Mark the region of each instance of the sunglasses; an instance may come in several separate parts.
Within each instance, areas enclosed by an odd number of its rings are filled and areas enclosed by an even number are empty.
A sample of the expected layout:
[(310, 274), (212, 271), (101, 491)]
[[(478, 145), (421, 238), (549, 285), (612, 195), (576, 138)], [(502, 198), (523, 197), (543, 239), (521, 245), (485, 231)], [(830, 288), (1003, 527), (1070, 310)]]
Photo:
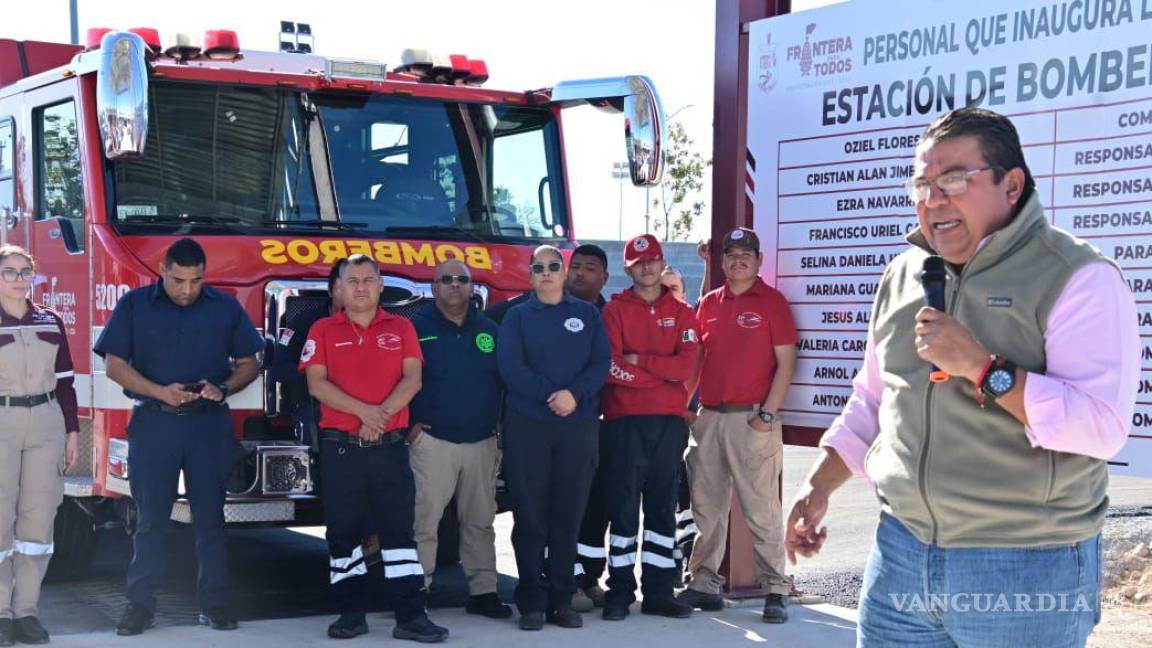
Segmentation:
[(541, 263), (533, 263), (530, 267), (532, 274), (542, 274), (546, 271), (553, 273), (559, 273), (563, 268), (563, 264), (558, 261), (554, 261), (547, 264)]
[(437, 280), (441, 285), (449, 285), (456, 283), (463, 285), (467, 285), (472, 281), (469, 275), (446, 275), (439, 276)]

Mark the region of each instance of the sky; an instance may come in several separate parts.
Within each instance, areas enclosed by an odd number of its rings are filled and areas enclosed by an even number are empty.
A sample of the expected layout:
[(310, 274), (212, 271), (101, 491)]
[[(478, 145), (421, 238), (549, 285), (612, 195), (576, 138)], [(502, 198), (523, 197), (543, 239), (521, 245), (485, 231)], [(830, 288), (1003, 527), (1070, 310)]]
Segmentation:
[[(368, 58), (396, 66), (402, 49), (414, 47), (484, 59), (491, 75), (486, 87), (513, 90), (537, 89), (567, 80), (636, 74), (649, 75), (660, 94), (665, 114), (683, 123), (698, 150), (706, 159), (711, 157), (715, 12), (715, 0), (582, 0), (578, 2), (527, 0), (422, 0), (365, 2), (361, 0), (279, 0), (199, 0), (194, 3), (163, 3), (152, 0), (78, 0), (81, 41), (88, 27), (128, 28), (142, 26), (158, 28), (166, 44), (180, 31), (202, 34), (205, 29), (235, 29), (243, 49), (277, 50), (280, 20), (310, 23), (313, 29), (315, 54), (340, 58)], [(622, 117), (585, 107), (569, 109), (565, 116), (567, 164), (577, 238), (586, 240), (626, 238), (644, 231), (645, 190), (612, 178), (612, 164), (626, 160)], [(69, 0), (39, 0), (11, 5), (0, 25), (0, 38), (66, 42), (70, 39)], [(797, 11), (841, 0), (792, 0)], [(692, 240), (708, 235), (707, 209), (704, 222), (698, 223)], [(710, 172), (701, 193), (706, 203), (712, 201)]]

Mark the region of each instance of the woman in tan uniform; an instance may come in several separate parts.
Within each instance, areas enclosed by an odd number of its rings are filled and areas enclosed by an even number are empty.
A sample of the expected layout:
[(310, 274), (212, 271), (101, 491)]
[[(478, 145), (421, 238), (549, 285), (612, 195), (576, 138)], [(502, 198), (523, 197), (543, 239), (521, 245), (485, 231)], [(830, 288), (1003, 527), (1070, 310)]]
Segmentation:
[(41, 583), (53, 551), (53, 528), (56, 511), (63, 499), (63, 474), (77, 459), (78, 418), (73, 380), (73, 368), (62, 320), (55, 312), (30, 302), (28, 293), (36, 274), (32, 256), (19, 246), (0, 246), (0, 646), (48, 643), (49, 637), (37, 618)]

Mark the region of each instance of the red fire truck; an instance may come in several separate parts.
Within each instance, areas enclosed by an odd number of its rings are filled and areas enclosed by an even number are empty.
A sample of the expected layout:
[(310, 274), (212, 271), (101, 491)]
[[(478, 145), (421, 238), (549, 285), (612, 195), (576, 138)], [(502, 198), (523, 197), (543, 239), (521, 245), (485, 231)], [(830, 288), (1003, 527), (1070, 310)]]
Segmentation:
[[(624, 114), (626, 148), (635, 185), (658, 183), (661, 173), (663, 116), (653, 84), (640, 76), (562, 82), (549, 89), (515, 92), (482, 88), (488, 76), (484, 62), (457, 55), (441, 58), (410, 49), (391, 70), (378, 62), (242, 50), (233, 31), (208, 31), (199, 47), (182, 35), (166, 47), (154, 29), (90, 30), (87, 46), (0, 39), (0, 236), (29, 248), (39, 261), (33, 299), (55, 308), (64, 318), (74, 359), (85, 457), (66, 477), (66, 498), (57, 518), (55, 568), (66, 572), (84, 567), (91, 555), (96, 528), (132, 524), (126, 426), (133, 404), (106, 375), (101, 360), (90, 351), (118, 300), (130, 289), (156, 282), (165, 249), (179, 237), (192, 236), (208, 252), (207, 282), (236, 296), (266, 337), (269, 353), (287, 314), (323, 304), (328, 265), (352, 253), (371, 254), (385, 273), (384, 307), (408, 315), (431, 298), (429, 283), (436, 263), (455, 256), (471, 266), (479, 302), (497, 302), (526, 289), (529, 252), (541, 243), (573, 248), (575, 235), (565, 160), (562, 108), (586, 104)], [(312, 478), (313, 453), (292, 428), (278, 384), (267, 375), (231, 398), (238, 454), (225, 511), (228, 522), (289, 525), (318, 524), (320, 512)], [(172, 519), (189, 522), (190, 510), (181, 499)]]

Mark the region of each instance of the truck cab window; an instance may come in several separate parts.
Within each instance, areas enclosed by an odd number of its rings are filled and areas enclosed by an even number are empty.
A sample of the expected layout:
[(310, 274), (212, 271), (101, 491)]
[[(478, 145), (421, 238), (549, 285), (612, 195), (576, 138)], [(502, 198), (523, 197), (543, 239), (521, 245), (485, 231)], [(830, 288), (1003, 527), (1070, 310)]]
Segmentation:
[(34, 114), (37, 147), (36, 152), (36, 177), (38, 202), (35, 213), (36, 220), (59, 218), (61, 229), (71, 228), (69, 232), (64, 232), (65, 241), (72, 253), (83, 249), (83, 222), (84, 206), (83, 187), (75, 106), (71, 100), (60, 104), (37, 109)]
[[(14, 160), (13, 151), (14, 137), (11, 117), (0, 117), (0, 218), (8, 218), (14, 207), (14, 175), (13, 164)], [(0, 221), (0, 228), (6, 227), (12, 224)]]

